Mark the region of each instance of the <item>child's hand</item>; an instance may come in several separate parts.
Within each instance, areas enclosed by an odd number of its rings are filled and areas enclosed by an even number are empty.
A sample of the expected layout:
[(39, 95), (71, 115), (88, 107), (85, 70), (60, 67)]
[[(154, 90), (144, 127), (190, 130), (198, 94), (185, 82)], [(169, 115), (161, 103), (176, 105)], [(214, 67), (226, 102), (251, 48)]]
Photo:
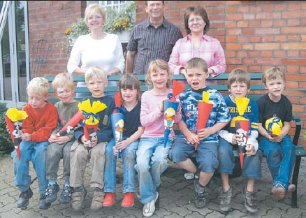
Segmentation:
[(164, 102), (163, 100), (160, 106), (160, 110), (163, 114), (164, 110)]
[(118, 148), (119, 147), (113, 146), (113, 153), (116, 157), (117, 155), (120, 151)]
[(208, 137), (213, 134), (212, 129), (210, 128), (202, 128), (204, 129), (200, 129), (198, 132), (198, 136), (200, 140), (202, 140)]
[(192, 144), (199, 144), (200, 142), (198, 135), (191, 132), (189, 132), (186, 136), (187, 143), (188, 142)]
[(53, 141), (59, 144), (63, 144), (66, 143), (70, 140), (69, 136), (59, 136), (61, 137), (56, 137), (56, 139), (57, 140)]
[(30, 141), (31, 139), (31, 135), (27, 133), (23, 133), (21, 136), (21, 139), (25, 141)]
[(270, 141), (274, 142), (275, 141), (273, 137), (269, 134), (267, 134), (266, 138)]
[(127, 140), (122, 140), (124, 141), (119, 142), (118, 141), (114, 147), (116, 147), (117, 150), (119, 150), (119, 152), (123, 151), (129, 144)]
[(83, 143), (85, 147), (91, 147), (91, 141), (86, 139), (84, 134), (81, 138), (81, 142)]
[(284, 137), (284, 135), (282, 134), (279, 135), (274, 137), (272, 137), (274, 142), (278, 142), (278, 143), (282, 141)]
[(52, 134), (49, 138), (48, 140), (51, 144), (52, 143), (56, 142), (57, 135), (56, 134)]
[(247, 157), (248, 156), (250, 156), (254, 154), (255, 153), (255, 149), (253, 145), (249, 144), (248, 143), (245, 147)]

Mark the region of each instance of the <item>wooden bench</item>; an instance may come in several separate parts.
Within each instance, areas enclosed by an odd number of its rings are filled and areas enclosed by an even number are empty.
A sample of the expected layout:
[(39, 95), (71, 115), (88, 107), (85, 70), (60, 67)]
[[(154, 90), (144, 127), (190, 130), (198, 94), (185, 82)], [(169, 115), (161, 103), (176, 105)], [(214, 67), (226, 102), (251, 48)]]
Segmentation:
[[(299, 117), (295, 116), (293, 117), (295, 126), (290, 133), (293, 137), (293, 142), (296, 147), (296, 160), (293, 173), (292, 179), (292, 183), (296, 185), (296, 190), (292, 193), (291, 206), (295, 208), (297, 207), (297, 199), (298, 179), (301, 160), (302, 157), (306, 156), (306, 147), (298, 144), (299, 139), (301, 130), (301, 121)], [(262, 73), (250, 73), (251, 81), (251, 90), (248, 97), (256, 101), (265, 91), (264, 85), (261, 83)], [(224, 95), (226, 95), (228, 90), (227, 85), (228, 74), (224, 73), (214, 78), (208, 78), (209, 86), (220, 91)], [(145, 75), (138, 75), (137, 77), (141, 83), (141, 91), (143, 92), (151, 88), (151, 87), (145, 84)], [(110, 85), (106, 87), (105, 92), (108, 95), (112, 95), (119, 90), (118, 85)], [(59, 100), (54, 96), (54, 90), (50, 87), (49, 92), (50, 96), (49, 101), (54, 103)], [(88, 87), (76, 87), (76, 93), (89, 93)], [(108, 76), (108, 81), (112, 81), (117, 82), (120, 80), (120, 75)], [(172, 79), (175, 80), (185, 81), (185, 77), (182, 75), (174, 75)], [(75, 82), (84, 82), (84, 76), (74, 76), (73, 78)], [(46, 76), (46, 77), (50, 83), (54, 80), (54, 76)], [(238, 152), (234, 154), (238, 159)], [(80, 98), (75, 100), (81, 100)]]

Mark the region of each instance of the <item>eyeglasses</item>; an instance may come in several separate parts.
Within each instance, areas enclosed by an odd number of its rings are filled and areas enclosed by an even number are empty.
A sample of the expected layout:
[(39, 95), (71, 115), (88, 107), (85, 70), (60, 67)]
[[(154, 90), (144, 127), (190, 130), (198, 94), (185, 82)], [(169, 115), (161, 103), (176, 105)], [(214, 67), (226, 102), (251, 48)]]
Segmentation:
[(192, 18), (188, 20), (188, 23), (200, 23), (205, 21), (201, 18), (197, 17), (198, 18)]

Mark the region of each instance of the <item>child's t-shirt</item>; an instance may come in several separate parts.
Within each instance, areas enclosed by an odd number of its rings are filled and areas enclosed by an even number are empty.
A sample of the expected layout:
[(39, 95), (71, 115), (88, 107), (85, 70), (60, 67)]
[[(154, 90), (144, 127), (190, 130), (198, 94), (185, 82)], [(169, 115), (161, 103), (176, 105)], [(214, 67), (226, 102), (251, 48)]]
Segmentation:
[[(110, 116), (112, 113), (115, 107), (115, 103), (113, 98), (109, 96), (104, 96), (99, 98), (95, 98), (91, 96), (87, 99), (90, 99), (91, 104), (95, 101), (99, 101), (107, 106), (104, 110), (96, 114), (99, 120), (98, 129), (97, 133), (98, 143), (103, 142), (107, 142), (111, 140), (113, 136), (112, 131)], [(77, 129), (74, 134), (75, 137), (78, 141), (84, 134), (83, 127)]]
[[(245, 118), (249, 120), (250, 122), (250, 131), (258, 131), (258, 106), (256, 102), (251, 99), (250, 100), (248, 106), (243, 116)], [(232, 118), (229, 124), (225, 125), (227, 126), (223, 129), (226, 130), (230, 132), (230, 133), (234, 133), (236, 132), (235, 125), (235, 118), (239, 116), (239, 115), (236, 104), (230, 97), (231, 96), (225, 96), (224, 99), (227, 106), (229, 110), (229, 112)]]
[(57, 111), (54, 105), (48, 102), (47, 102), (45, 106), (43, 108), (39, 109), (34, 109), (30, 104), (26, 104), (23, 108), (23, 110), (27, 112), (28, 117), (22, 122), (22, 132), (27, 133), (31, 134), (31, 141), (35, 142), (39, 142), (46, 141), (48, 140), (52, 132), (57, 126), (57, 122), (58, 118)]
[[(197, 126), (198, 112), (198, 101), (202, 99), (202, 91), (206, 91), (210, 93), (209, 101), (213, 102), (213, 107), (207, 122), (206, 127), (211, 127), (217, 123), (222, 122), (229, 122), (231, 118), (223, 97), (218, 91), (207, 86), (206, 88), (199, 90), (192, 90), (191, 88), (187, 89), (178, 96), (180, 100), (182, 109), (182, 119), (186, 124), (188, 129), (192, 132), (196, 133), (197, 129), (196, 124)], [(218, 142), (218, 132), (207, 137), (204, 141), (207, 142)]]
[(282, 95), (280, 101), (276, 102), (271, 101), (271, 100), (268, 95), (267, 93), (266, 95), (262, 96), (257, 102), (259, 109), (259, 123), (262, 123), (262, 125), (265, 129), (265, 121), (273, 117), (277, 117), (280, 118), (283, 123), (286, 122), (290, 122), (292, 119), (292, 105), (290, 101), (286, 96)]
[(135, 133), (141, 125), (140, 120), (140, 114), (141, 104), (139, 101), (138, 104), (130, 111), (125, 110), (127, 111), (124, 114), (124, 126), (123, 137), (129, 137)]
[(56, 102), (54, 106), (56, 107), (58, 114), (58, 126), (57, 130), (61, 130), (59, 129), (61, 128), (66, 125), (66, 124), (78, 111), (78, 102), (76, 101), (74, 101), (70, 103), (64, 103), (61, 101), (57, 102)]

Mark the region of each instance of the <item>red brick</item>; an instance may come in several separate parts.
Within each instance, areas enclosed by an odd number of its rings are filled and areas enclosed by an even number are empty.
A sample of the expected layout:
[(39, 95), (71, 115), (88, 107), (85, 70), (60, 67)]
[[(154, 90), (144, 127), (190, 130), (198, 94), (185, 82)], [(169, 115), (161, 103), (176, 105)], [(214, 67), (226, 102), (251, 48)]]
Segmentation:
[(306, 48), (306, 43), (282, 43), (281, 45), (281, 49), (290, 50), (305, 50)]
[(293, 33), (298, 34), (296, 33), (306, 34), (306, 27), (302, 27), (301, 26), (297, 27), (285, 27), (281, 28), (281, 33), (287, 34), (291, 34)]
[(296, 26), (300, 25), (300, 20), (298, 19), (288, 19), (287, 21), (287, 25), (290, 26)]
[(239, 44), (227, 44), (226, 47), (227, 50), (240, 50), (241, 49), (241, 45)]
[(255, 45), (255, 49), (258, 50), (276, 50), (280, 48), (280, 44), (278, 43), (256, 43)]

